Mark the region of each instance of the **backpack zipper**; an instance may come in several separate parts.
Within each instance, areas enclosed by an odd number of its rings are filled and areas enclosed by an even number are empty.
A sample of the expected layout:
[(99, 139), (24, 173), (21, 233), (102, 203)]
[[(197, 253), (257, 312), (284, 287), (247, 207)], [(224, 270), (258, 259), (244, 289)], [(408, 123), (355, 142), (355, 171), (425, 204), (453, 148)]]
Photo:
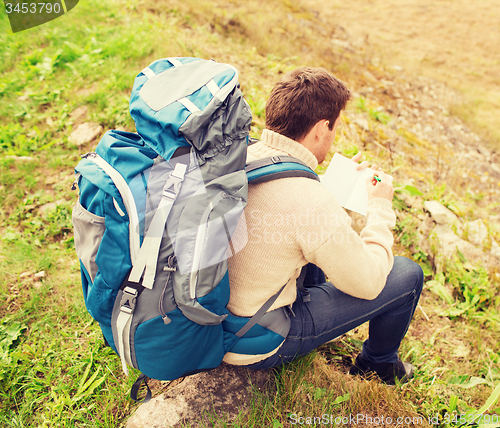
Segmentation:
[(95, 152), (90, 152), (81, 156), (83, 159), (87, 159), (93, 162), (99, 167), (108, 175), (115, 185), (121, 196), (129, 217), (130, 252), (132, 265), (136, 259), (140, 249), (139, 220), (135, 201), (130, 188), (121, 174), (104, 159)]

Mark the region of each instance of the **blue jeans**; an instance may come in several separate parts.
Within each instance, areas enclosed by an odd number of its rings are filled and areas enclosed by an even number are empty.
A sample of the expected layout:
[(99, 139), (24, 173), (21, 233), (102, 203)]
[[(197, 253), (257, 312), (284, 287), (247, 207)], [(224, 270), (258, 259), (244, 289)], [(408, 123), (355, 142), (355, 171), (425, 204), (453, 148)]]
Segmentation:
[(394, 260), (394, 266), (388, 276), (384, 290), (373, 300), (363, 300), (341, 292), (332, 284), (327, 282), (323, 272), (316, 265), (308, 264), (304, 285), (310, 294), (310, 301), (305, 303), (300, 293), (292, 306), (291, 327), (287, 337), (276, 354), (247, 367), (257, 369), (266, 369), (286, 363), (308, 353), (323, 344), (369, 321), (369, 337), (363, 344), (362, 356), (369, 362), (378, 363), (391, 363), (397, 361), (399, 346), (407, 331), (417, 305), (423, 285), (423, 272), (418, 264), (404, 257), (396, 256)]

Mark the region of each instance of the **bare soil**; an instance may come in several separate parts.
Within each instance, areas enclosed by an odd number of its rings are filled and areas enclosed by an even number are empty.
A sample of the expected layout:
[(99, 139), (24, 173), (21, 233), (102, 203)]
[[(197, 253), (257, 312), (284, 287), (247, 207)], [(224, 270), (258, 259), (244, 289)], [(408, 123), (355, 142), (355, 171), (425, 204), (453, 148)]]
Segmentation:
[(476, 3), (465, 0), (352, 0), (348, 2), (337, 0), (304, 0), (316, 10), (323, 19), (341, 26), (350, 38), (365, 49), (374, 62), (378, 61), (387, 66), (401, 67), (416, 74), (431, 77), (461, 91), (465, 96), (465, 105), (458, 105), (453, 112), (473, 126), (474, 131), (486, 138), (491, 147), (500, 147), (500, 119), (498, 113), (500, 106), (500, 0), (482, 0)]

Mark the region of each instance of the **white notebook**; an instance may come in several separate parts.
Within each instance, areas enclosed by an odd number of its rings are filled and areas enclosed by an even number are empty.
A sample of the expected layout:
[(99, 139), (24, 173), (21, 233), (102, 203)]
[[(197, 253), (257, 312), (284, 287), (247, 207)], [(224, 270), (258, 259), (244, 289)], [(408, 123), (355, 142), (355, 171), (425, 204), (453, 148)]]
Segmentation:
[[(356, 212), (365, 216), (367, 215), (368, 194), (365, 180), (373, 176), (374, 170), (367, 168), (360, 171), (356, 170), (357, 163), (337, 153), (336, 153), (332, 159), (324, 175), (320, 176), (321, 183), (331, 192), (343, 207)], [(392, 177), (386, 174), (386, 176), (392, 181)]]

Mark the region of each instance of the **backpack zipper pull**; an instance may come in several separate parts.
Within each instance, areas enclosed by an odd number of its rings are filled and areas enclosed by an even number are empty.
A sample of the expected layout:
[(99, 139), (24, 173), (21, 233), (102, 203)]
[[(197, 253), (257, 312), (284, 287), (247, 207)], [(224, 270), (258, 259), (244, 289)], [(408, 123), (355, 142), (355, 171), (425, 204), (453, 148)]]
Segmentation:
[(77, 173), (75, 179), (73, 183), (72, 182), (71, 190), (76, 190), (79, 178), (80, 178), (81, 174), (79, 173)]
[(81, 156), (82, 159), (87, 159), (88, 157), (93, 158), (97, 157), (97, 153), (93, 152), (89, 152), (87, 153), (86, 153), (82, 155)]
[(168, 324), (172, 321), (166, 314), (163, 307), (163, 302), (165, 294), (172, 272), (176, 271), (176, 267), (177, 261), (175, 256), (172, 255), (167, 258), (167, 265), (163, 267), (163, 271), (169, 272), (162, 292), (160, 298), (158, 308), (163, 320), (164, 324)]
[(172, 255), (168, 257), (167, 262), (167, 266), (164, 266), (163, 271), (170, 271), (168, 272), (176, 271), (176, 267), (177, 261), (176, 256)]
[[(93, 152), (87, 152), (89, 153), (82, 154), (81, 157), (82, 159), (93, 158), (97, 157), (97, 153)], [(72, 184), (71, 189), (72, 191), (76, 190), (78, 182), (79, 177), (80, 179), (81, 174), (79, 173), (77, 173), (75, 180)]]

